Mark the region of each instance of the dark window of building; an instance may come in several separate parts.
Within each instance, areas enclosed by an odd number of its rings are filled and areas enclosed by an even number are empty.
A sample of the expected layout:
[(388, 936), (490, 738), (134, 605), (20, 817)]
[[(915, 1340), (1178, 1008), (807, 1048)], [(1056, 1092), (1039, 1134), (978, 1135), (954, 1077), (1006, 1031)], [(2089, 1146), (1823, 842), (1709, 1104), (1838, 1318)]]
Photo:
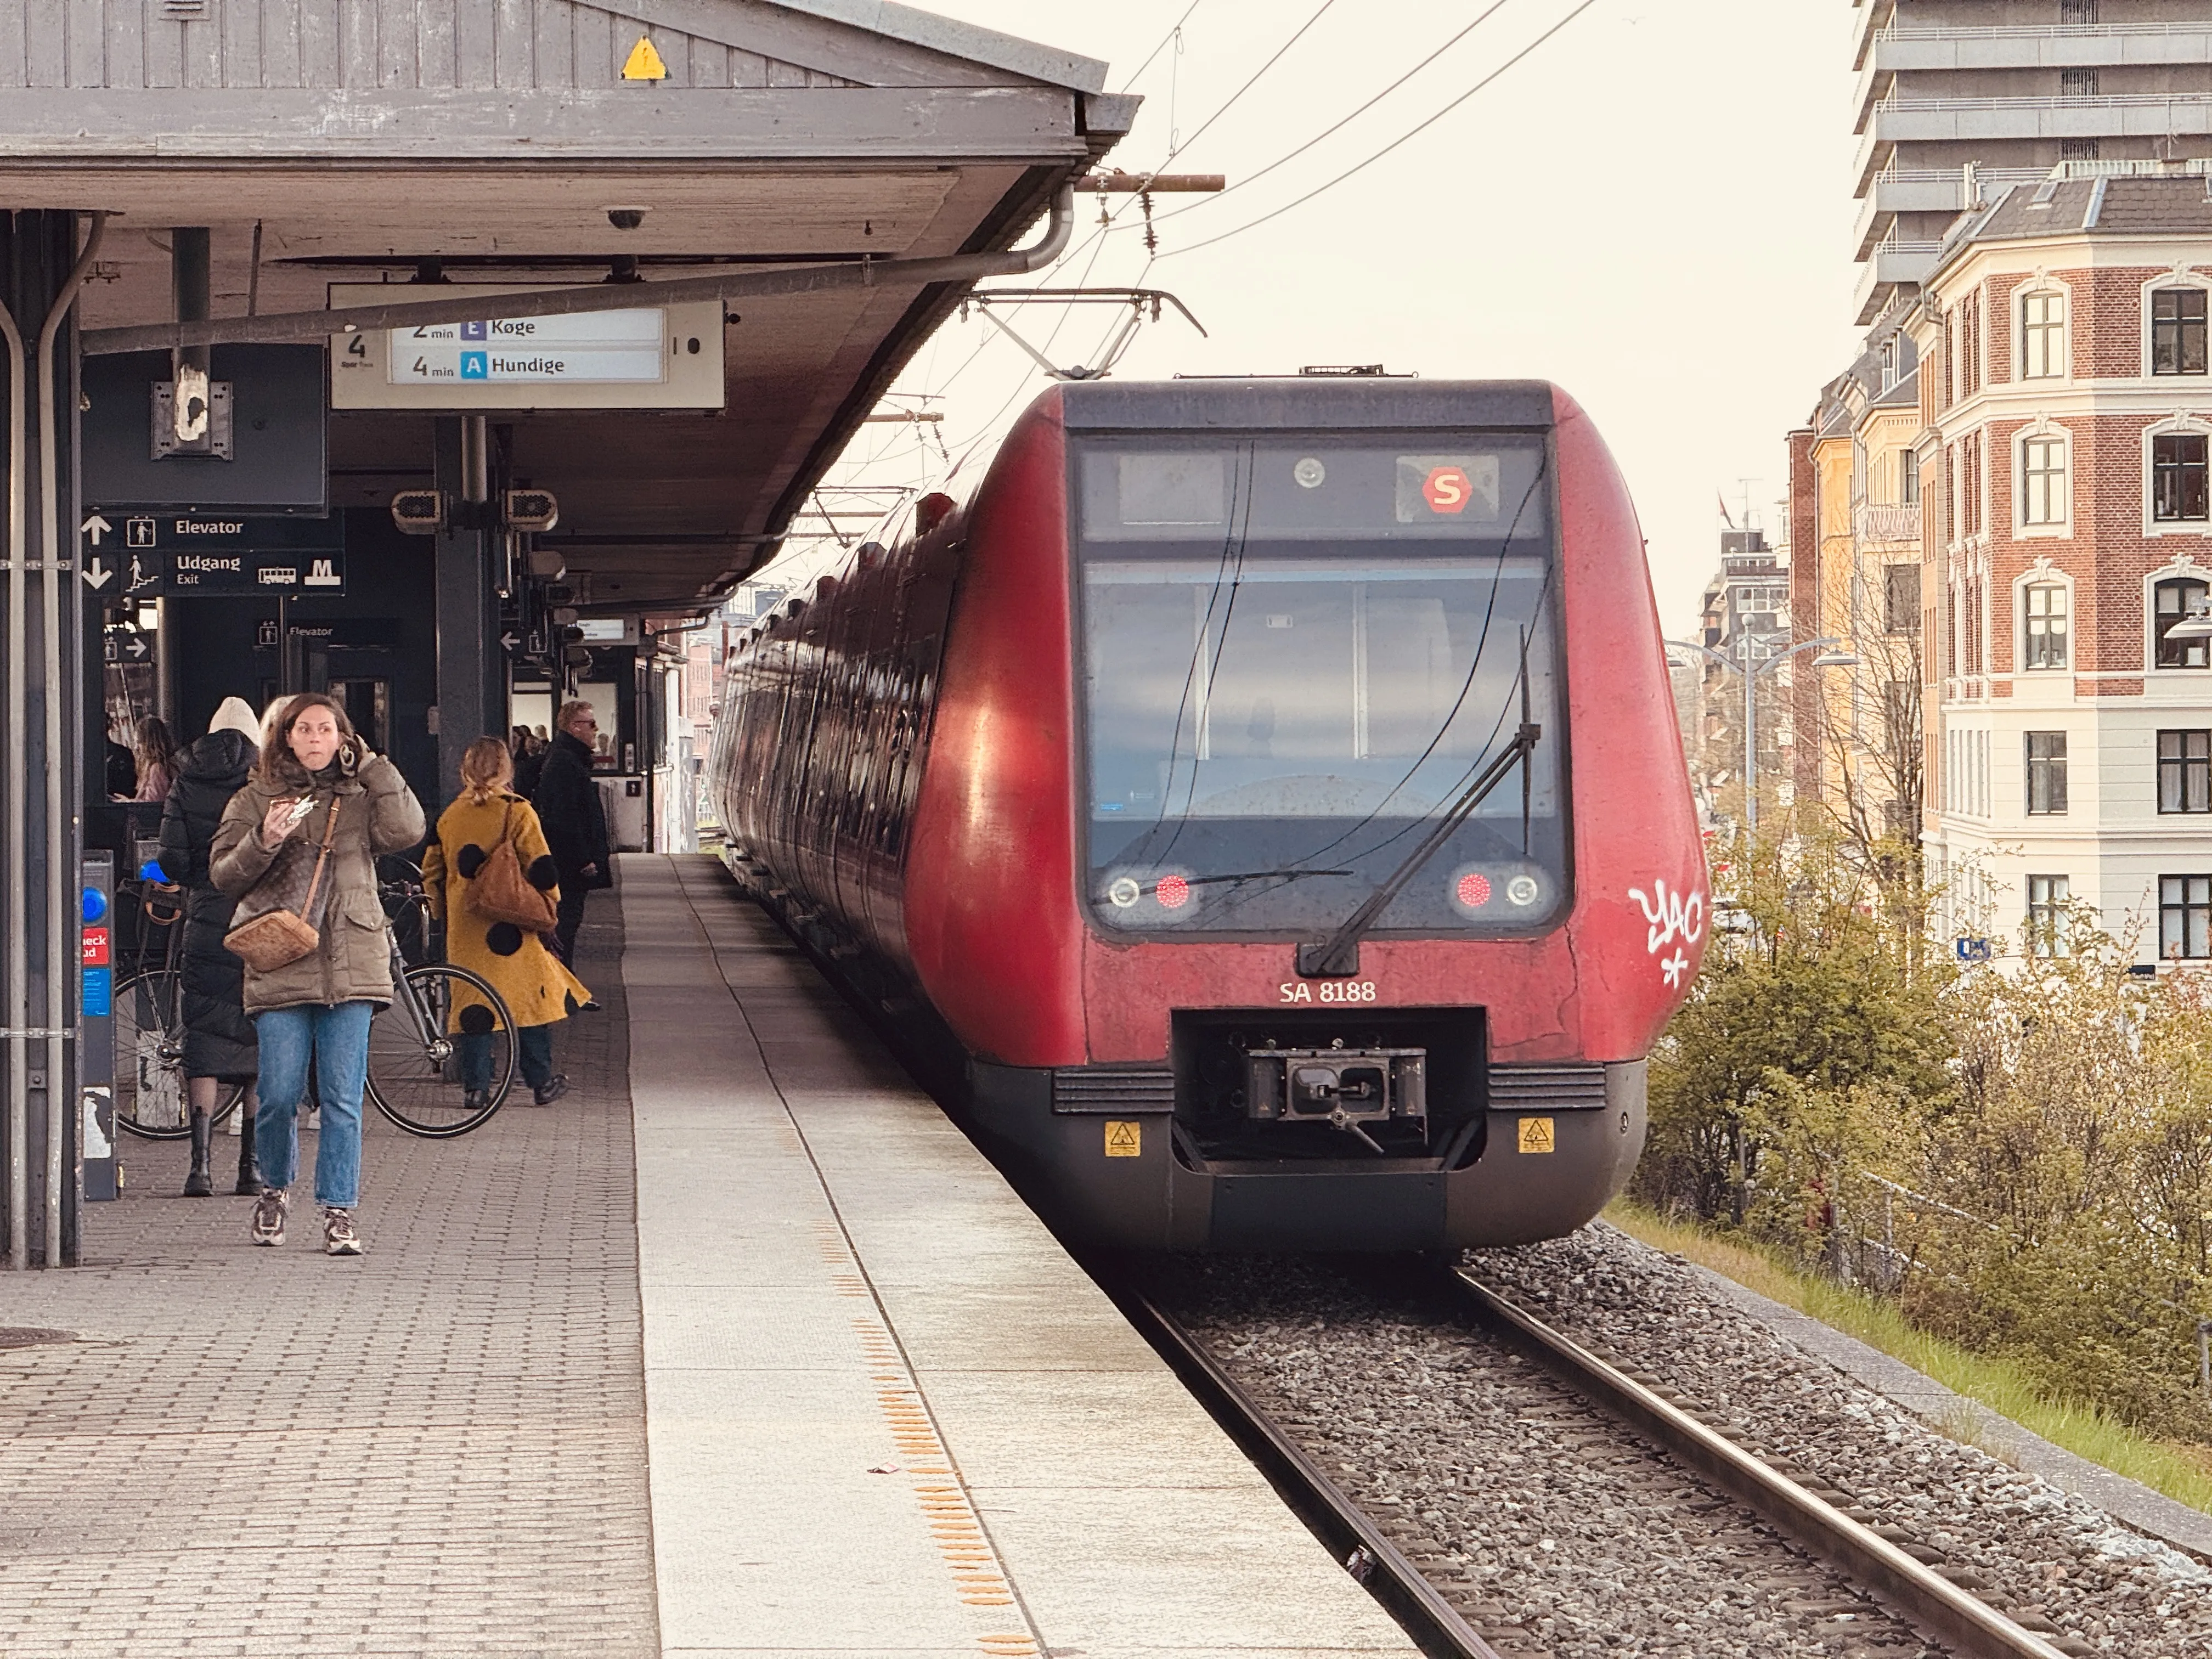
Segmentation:
[(2158, 732), (2158, 809), (2160, 813), (2212, 813), (2212, 730), (2162, 730)]
[(2061, 94), (2068, 97), (2093, 97), (2098, 95), (2100, 88), (2098, 70), (2093, 68), (2063, 69), (2061, 77)]
[(1920, 476), (1921, 462), (1917, 453), (1909, 450), (1900, 452), (1898, 458), (1899, 470), (1898, 501), (1903, 506), (1918, 506), (1920, 500), (1921, 479)]
[(2168, 958), (2203, 958), (2212, 956), (2212, 875), (2160, 876), (2160, 955)]
[(2203, 614), (2207, 606), (2208, 584), (2202, 580), (2176, 579), (2158, 583), (2154, 590), (2154, 665), (2162, 668), (2203, 668), (2212, 662), (2211, 641), (2203, 638), (2168, 640), (2171, 629), (2193, 613)]
[(2062, 670), (2067, 667), (2070, 617), (2068, 589), (2061, 584), (2033, 584), (2025, 589), (2025, 632), (2024, 667), (2032, 670)]
[(2095, 25), (2099, 21), (2099, 0), (2060, 0), (2060, 21), (2063, 25), (2082, 27)]
[(2203, 521), (2212, 515), (2212, 502), (2208, 501), (2208, 439), (2203, 434), (2170, 434), (2153, 438), (2153, 516), (2157, 522)]
[(2096, 161), (2101, 158), (2100, 139), (2090, 138), (2062, 139), (2060, 143), (2060, 160)]
[(2070, 898), (2070, 878), (2063, 874), (2031, 874), (2027, 878), (2027, 950), (2031, 956), (2051, 957), (2065, 954), (2063, 930), (2065, 908)]
[(2155, 290), (2152, 295), (2152, 372), (2154, 375), (2201, 375), (2208, 373), (2208, 293), (2203, 289), (2180, 288)]
[(1917, 632), (1920, 617), (1920, 566), (1913, 563), (1892, 564), (1884, 568), (1884, 626), (1887, 632), (1897, 634)]
[(2030, 815), (2063, 815), (2067, 811), (2067, 739), (2065, 732), (2030, 732), (2026, 734), (2027, 777), (2027, 811)]

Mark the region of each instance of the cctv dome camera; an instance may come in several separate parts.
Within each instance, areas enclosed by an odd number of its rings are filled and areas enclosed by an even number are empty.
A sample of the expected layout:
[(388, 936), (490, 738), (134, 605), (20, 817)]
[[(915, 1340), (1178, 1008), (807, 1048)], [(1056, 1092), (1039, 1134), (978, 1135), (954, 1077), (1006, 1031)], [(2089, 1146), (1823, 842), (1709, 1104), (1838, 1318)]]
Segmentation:
[(648, 209), (641, 206), (619, 206), (607, 208), (606, 216), (611, 224), (618, 230), (629, 231), (640, 228)]

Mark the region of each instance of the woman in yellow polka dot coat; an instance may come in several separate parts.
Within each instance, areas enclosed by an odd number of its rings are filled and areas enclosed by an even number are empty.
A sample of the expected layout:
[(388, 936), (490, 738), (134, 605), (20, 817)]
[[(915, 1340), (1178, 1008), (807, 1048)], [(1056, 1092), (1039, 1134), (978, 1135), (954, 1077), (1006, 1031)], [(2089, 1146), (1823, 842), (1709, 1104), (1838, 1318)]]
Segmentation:
[[(580, 1007), (591, 994), (538, 936), (507, 922), (490, 922), (469, 908), (468, 886), (504, 835), (512, 840), (526, 879), (557, 902), (558, 891), (553, 863), (539, 820), (531, 805), (509, 790), (513, 758), (505, 743), (489, 736), (471, 744), (461, 764), (463, 791), (441, 815), (422, 865), (431, 910), (446, 922), (446, 958), (488, 979), (506, 1003), (518, 1030), (520, 1069), (538, 1105), (549, 1105), (568, 1091), (567, 1079), (552, 1072), (551, 1025), (567, 1018), (571, 999)], [(473, 1097), (489, 1090), (494, 1017), (481, 999), (457, 988), (451, 1029), (459, 1033), (462, 1083)]]

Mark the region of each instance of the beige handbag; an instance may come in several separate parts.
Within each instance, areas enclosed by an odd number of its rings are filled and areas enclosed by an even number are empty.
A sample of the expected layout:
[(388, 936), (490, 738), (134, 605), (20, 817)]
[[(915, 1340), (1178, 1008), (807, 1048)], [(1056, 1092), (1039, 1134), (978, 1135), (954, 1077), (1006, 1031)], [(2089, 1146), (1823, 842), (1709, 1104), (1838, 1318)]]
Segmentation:
[(510, 923), (527, 933), (544, 933), (555, 928), (558, 908), (551, 896), (532, 886), (524, 875), (510, 832), (512, 806), (504, 814), (500, 841), (467, 884), (465, 894), (465, 908), (485, 921)]
[(308, 868), (305, 842), (288, 843), (243, 903), (267, 892), (272, 902), (258, 914), (234, 927), (224, 938), (223, 945), (256, 972), (273, 972), (312, 954), (320, 945), (320, 931), (307, 917), (318, 915), (328, 898), (323, 878), (334, 840), (341, 802), (332, 797), (321, 847), (313, 857), (303, 894), (294, 904), (282, 902), (286, 892), (296, 884), (299, 872)]

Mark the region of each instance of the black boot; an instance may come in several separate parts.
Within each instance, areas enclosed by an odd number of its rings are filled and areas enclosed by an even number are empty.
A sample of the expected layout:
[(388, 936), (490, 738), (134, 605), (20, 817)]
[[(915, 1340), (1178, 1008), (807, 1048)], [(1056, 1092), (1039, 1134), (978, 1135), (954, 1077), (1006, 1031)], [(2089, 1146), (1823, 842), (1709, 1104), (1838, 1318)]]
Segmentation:
[(249, 1115), (241, 1122), (240, 1132), (241, 1145), (239, 1157), (237, 1179), (234, 1191), (236, 1195), (258, 1195), (261, 1188), (260, 1173), (258, 1164), (254, 1119)]
[(210, 1121), (208, 1111), (194, 1108), (190, 1110), (191, 1167), (183, 1187), (183, 1196), (211, 1196), (212, 1188), (210, 1169)]

